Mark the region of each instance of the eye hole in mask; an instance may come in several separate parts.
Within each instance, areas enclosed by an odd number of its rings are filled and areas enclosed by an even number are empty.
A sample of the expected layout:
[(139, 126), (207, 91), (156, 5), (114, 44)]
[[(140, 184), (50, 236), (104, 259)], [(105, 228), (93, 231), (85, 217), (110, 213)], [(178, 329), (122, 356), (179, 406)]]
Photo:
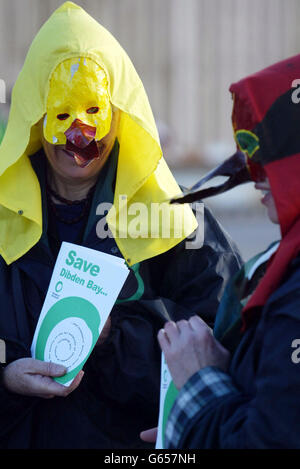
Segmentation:
[(67, 119), (71, 116), (67, 113), (62, 113), (64, 114), (59, 114), (57, 115), (57, 119), (61, 120), (62, 121)]
[(99, 107), (95, 106), (96, 107), (92, 107), (86, 110), (88, 111), (85, 111), (89, 114), (95, 114), (99, 112)]

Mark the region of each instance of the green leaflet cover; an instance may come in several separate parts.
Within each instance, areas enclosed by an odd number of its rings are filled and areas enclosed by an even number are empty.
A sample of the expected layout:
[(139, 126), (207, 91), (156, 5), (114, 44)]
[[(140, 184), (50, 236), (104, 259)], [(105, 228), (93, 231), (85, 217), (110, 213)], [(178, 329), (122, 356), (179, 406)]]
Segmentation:
[(63, 242), (55, 265), (43, 307), (36, 328), (31, 348), (32, 357), (43, 361), (56, 363), (67, 367), (67, 372), (63, 377), (53, 378), (62, 385), (69, 386), (75, 377), (85, 364), (96, 343), (127, 277), (129, 272), (124, 259), (70, 243)]

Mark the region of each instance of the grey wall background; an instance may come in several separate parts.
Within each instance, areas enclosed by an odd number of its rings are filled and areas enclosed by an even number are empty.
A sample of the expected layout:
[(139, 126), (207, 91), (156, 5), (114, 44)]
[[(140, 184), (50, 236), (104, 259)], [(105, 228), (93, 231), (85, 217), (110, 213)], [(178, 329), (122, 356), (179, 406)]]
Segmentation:
[[(79, 0), (76, 2), (113, 33), (128, 53), (141, 77), (149, 97), (156, 119), (167, 126), (173, 138), (173, 149), (168, 154), (169, 164), (195, 163), (199, 161), (208, 165), (221, 157), (222, 152), (230, 151), (233, 144), (230, 119), (231, 109), (231, 99), (228, 89), (231, 83), (276, 61), (299, 52), (300, 30), (298, 23), (300, 16), (300, 0)], [(9, 87), (13, 84), (23, 63), (28, 48), (38, 30), (54, 10), (62, 4), (62, 0), (0, 0), (0, 77), (5, 80)]]
[[(300, 16), (300, 0), (76, 0), (80, 5), (115, 36), (128, 53), (143, 81), (164, 143), (165, 156), (179, 182), (189, 185), (195, 182), (202, 173), (229, 155), (234, 149), (231, 125), (231, 97), (228, 90), (231, 83), (272, 63), (300, 52), (300, 30), (298, 23)], [(0, 0), (0, 78), (5, 80), (8, 90), (13, 85), (22, 66), (29, 46), (38, 30), (54, 10), (62, 4), (62, 0)], [(209, 202), (221, 220), (230, 230), (235, 223), (238, 229), (232, 233), (247, 257), (279, 233), (265, 219), (258, 197), (249, 185)], [(265, 237), (252, 236), (249, 213), (253, 215), (251, 225), (254, 231), (259, 223), (265, 228)], [(5, 113), (8, 109), (0, 104), (0, 112)], [(246, 214), (245, 220), (239, 221)]]

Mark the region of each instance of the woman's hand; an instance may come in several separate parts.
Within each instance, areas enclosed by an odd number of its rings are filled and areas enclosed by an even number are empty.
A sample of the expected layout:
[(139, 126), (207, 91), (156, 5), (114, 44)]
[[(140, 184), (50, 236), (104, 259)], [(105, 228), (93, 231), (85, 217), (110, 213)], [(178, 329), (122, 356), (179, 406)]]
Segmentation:
[(48, 399), (57, 396), (65, 397), (77, 388), (80, 383), (84, 373), (83, 370), (79, 372), (73, 381), (70, 386), (66, 387), (56, 382), (51, 378), (62, 376), (67, 372), (66, 368), (60, 365), (50, 362), (45, 362), (31, 358), (24, 358), (14, 361), (5, 367), (3, 373), (3, 385), (11, 392), (28, 396), (34, 396)]
[(193, 316), (188, 321), (184, 320), (177, 322), (169, 322), (165, 324), (164, 329), (161, 329), (158, 334), (158, 341), (163, 352), (175, 385), (179, 390), (193, 374), (203, 368), (209, 366), (215, 366), (226, 372), (228, 366), (230, 355), (228, 351), (213, 337), (211, 330), (204, 321), (197, 316)]

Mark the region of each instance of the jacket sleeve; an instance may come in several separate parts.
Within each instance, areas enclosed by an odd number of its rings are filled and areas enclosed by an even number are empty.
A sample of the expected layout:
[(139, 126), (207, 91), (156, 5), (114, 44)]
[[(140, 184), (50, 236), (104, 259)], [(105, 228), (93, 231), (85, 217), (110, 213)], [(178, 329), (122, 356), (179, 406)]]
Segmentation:
[[(293, 351), (292, 344), (295, 339), (300, 338), (300, 292), (298, 288), (265, 307), (264, 320), (257, 327), (263, 327), (263, 335), (255, 378), (255, 394), (249, 395), (235, 386), (234, 378), (216, 369), (206, 368), (195, 374), (181, 390), (169, 417), (167, 433), (169, 447), (186, 448), (231, 448), (235, 449), (262, 448), (300, 448), (299, 436), (300, 432), (300, 402), (299, 398), (300, 380), (299, 364), (292, 357)], [(256, 366), (254, 357), (252, 366)]]
[[(0, 388), (0, 448), (10, 448), (14, 447), (23, 448), (28, 448), (30, 440), (31, 430), (32, 408), (38, 398), (33, 398), (10, 392), (4, 387), (3, 380), (3, 370), (9, 363), (22, 358), (30, 356), (30, 351), (26, 342), (22, 339), (26, 329), (23, 322), (27, 320), (26, 315), (20, 319), (16, 302), (21, 302), (23, 297), (21, 290), (17, 289), (18, 285), (17, 277), (10, 275), (12, 269), (7, 267), (2, 258), (0, 256), (0, 338), (2, 342)], [(16, 295), (12, 292), (15, 288)]]
[(94, 419), (96, 427), (100, 425), (102, 430), (113, 436), (115, 442), (135, 442), (135, 448), (146, 446), (139, 437), (139, 433), (146, 428), (151, 428), (157, 426), (158, 416), (161, 354), (157, 340), (157, 333), (165, 322), (165, 306), (161, 299), (155, 300), (151, 299), (127, 302), (123, 304), (115, 306), (111, 314), (111, 330), (109, 335), (101, 346), (96, 346), (85, 366), (85, 376), (82, 384), (85, 386), (85, 399), (89, 398), (89, 407), (93, 408), (94, 415), (89, 418)]
[[(38, 398), (25, 396), (8, 391), (3, 384), (3, 374), (5, 365), (2, 365), (0, 372), (0, 448), (28, 448), (30, 443), (31, 428), (32, 422), (32, 413), (31, 411)], [(24, 352), (21, 346), (14, 341), (6, 340), (7, 354), (9, 361), (13, 361), (24, 357)], [(12, 355), (14, 359), (10, 359)]]
[[(203, 239), (203, 244), (188, 245), (192, 241), (185, 240), (175, 247), (160, 257), (160, 261), (155, 266), (164, 272), (163, 280), (157, 288), (161, 297), (168, 298), (184, 308), (190, 311), (190, 315), (199, 314), (209, 325), (213, 326), (215, 315), (228, 280), (241, 268), (242, 260), (237, 247), (208, 209), (204, 206), (204, 216), (197, 214), (198, 225), (197, 232), (193, 235)], [(158, 272), (157, 278), (161, 278)]]

